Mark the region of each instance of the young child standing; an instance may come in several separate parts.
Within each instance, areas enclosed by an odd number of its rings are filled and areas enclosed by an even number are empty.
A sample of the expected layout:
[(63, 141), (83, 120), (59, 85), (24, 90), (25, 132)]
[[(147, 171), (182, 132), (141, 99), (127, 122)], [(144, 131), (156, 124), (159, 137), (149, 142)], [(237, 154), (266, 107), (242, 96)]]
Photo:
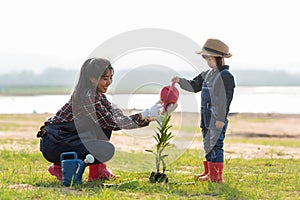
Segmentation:
[(183, 78), (175, 77), (171, 80), (179, 84), (182, 89), (195, 93), (201, 91), (201, 119), (200, 126), (202, 129), (203, 142), (205, 154), (205, 161), (203, 161), (204, 168), (204, 172), (197, 177), (199, 181), (223, 182), (222, 173), (224, 166), (224, 152), (223, 148), (226, 130), (227, 129), (228, 121), (227, 116), (229, 112), (229, 109), (233, 96), (235, 85), (234, 77), (229, 71), (229, 66), (225, 64), (225, 58), (229, 58), (233, 55), (229, 54), (229, 49), (227, 45), (218, 39), (208, 39), (201, 50), (195, 53), (202, 55), (211, 69), (201, 73), (192, 80), (188, 80)]

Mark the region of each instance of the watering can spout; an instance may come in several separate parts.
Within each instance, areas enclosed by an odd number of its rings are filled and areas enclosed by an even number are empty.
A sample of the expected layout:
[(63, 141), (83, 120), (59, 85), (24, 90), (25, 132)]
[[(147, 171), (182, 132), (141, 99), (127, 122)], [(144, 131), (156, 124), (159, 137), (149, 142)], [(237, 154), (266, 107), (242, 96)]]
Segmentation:
[[(61, 154), (62, 176), (62, 180), (64, 185), (66, 186), (70, 186), (73, 182), (77, 184), (81, 184), (82, 182), (82, 178), (85, 168), (88, 163), (92, 163), (94, 162), (94, 158), (93, 156), (89, 154), (87, 155), (85, 160), (83, 161), (77, 158), (77, 153), (75, 152), (65, 152)], [(74, 157), (70, 159), (69, 157)]]
[(78, 165), (79, 165), (79, 167), (75, 177), (75, 183), (80, 183), (82, 182), (82, 178), (86, 165), (86, 163), (82, 161), (80, 161)]
[(86, 155), (86, 157), (84, 161), (82, 161), (80, 160), (79, 164), (79, 168), (77, 173), (76, 175), (75, 182), (77, 183), (81, 183), (82, 181), (82, 177), (85, 170), (86, 165), (89, 163), (93, 163), (94, 162), (94, 158), (91, 154), (87, 154), (89, 155)]

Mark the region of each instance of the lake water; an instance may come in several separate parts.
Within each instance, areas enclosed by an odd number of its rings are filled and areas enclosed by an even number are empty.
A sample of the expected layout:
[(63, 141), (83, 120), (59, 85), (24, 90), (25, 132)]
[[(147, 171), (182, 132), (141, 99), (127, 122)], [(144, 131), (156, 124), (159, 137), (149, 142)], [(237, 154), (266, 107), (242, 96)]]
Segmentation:
[[(232, 102), (230, 112), (233, 113), (275, 113), (300, 114), (300, 106), (298, 105), (300, 101), (300, 87), (237, 87), (235, 91), (234, 98)], [(0, 114), (9, 113), (54, 113), (69, 99), (69, 95), (44, 95), (40, 96), (0, 96)], [(135, 94), (133, 95), (107, 95), (110, 101), (123, 109), (144, 109), (152, 106), (159, 98), (159, 94), (149, 94), (145, 95), (141, 94)], [(199, 112), (200, 98), (200, 93), (195, 94), (189, 93), (184, 93), (181, 91), (178, 103), (178, 107), (175, 111), (182, 112), (180, 111), (189, 112)]]

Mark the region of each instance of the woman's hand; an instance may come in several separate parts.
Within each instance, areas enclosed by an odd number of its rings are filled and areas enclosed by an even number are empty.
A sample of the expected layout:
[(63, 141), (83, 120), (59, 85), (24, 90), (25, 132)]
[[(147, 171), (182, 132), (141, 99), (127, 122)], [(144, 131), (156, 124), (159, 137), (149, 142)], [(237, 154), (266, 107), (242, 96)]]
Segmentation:
[(163, 106), (161, 103), (160, 99), (159, 101), (154, 104), (151, 108), (147, 109), (146, 109), (142, 112), (140, 116), (141, 116), (141, 119), (149, 119), (147, 120), (152, 121), (158, 118), (161, 111), (161, 109)]
[(217, 129), (222, 129), (224, 127), (225, 123), (221, 121), (216, 121), (215, 125)]
[(179, 106), (178, 105), (177, 103), (172, 103), (174, 104), (170, 104), (168, 105), (166, 111), (169, 112), (167, 113), (171, 115), (172, 112), (176, 110), (175, 109)]

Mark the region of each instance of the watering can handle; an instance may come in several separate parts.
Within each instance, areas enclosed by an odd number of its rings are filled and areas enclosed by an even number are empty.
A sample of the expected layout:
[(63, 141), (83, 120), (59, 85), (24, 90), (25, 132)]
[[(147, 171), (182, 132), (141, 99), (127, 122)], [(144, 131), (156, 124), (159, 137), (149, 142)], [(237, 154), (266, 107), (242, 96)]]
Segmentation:
[(174, 81), (172, 81), (172, 83), (170, 87), (170, 89), (167, 96), (169, 96), (169, 95), (172, 91), (173, 90), (174, 90), (176, 82)]
[(175, 81), (172, 81), (171, 88), (174, 88), (176, 83)]
[(77, 159), (77, 153), (75, 152), (65, 152), (60, 155), (60, 160), (62, 161), (66, 155), (72, 155), (74, 159)]

